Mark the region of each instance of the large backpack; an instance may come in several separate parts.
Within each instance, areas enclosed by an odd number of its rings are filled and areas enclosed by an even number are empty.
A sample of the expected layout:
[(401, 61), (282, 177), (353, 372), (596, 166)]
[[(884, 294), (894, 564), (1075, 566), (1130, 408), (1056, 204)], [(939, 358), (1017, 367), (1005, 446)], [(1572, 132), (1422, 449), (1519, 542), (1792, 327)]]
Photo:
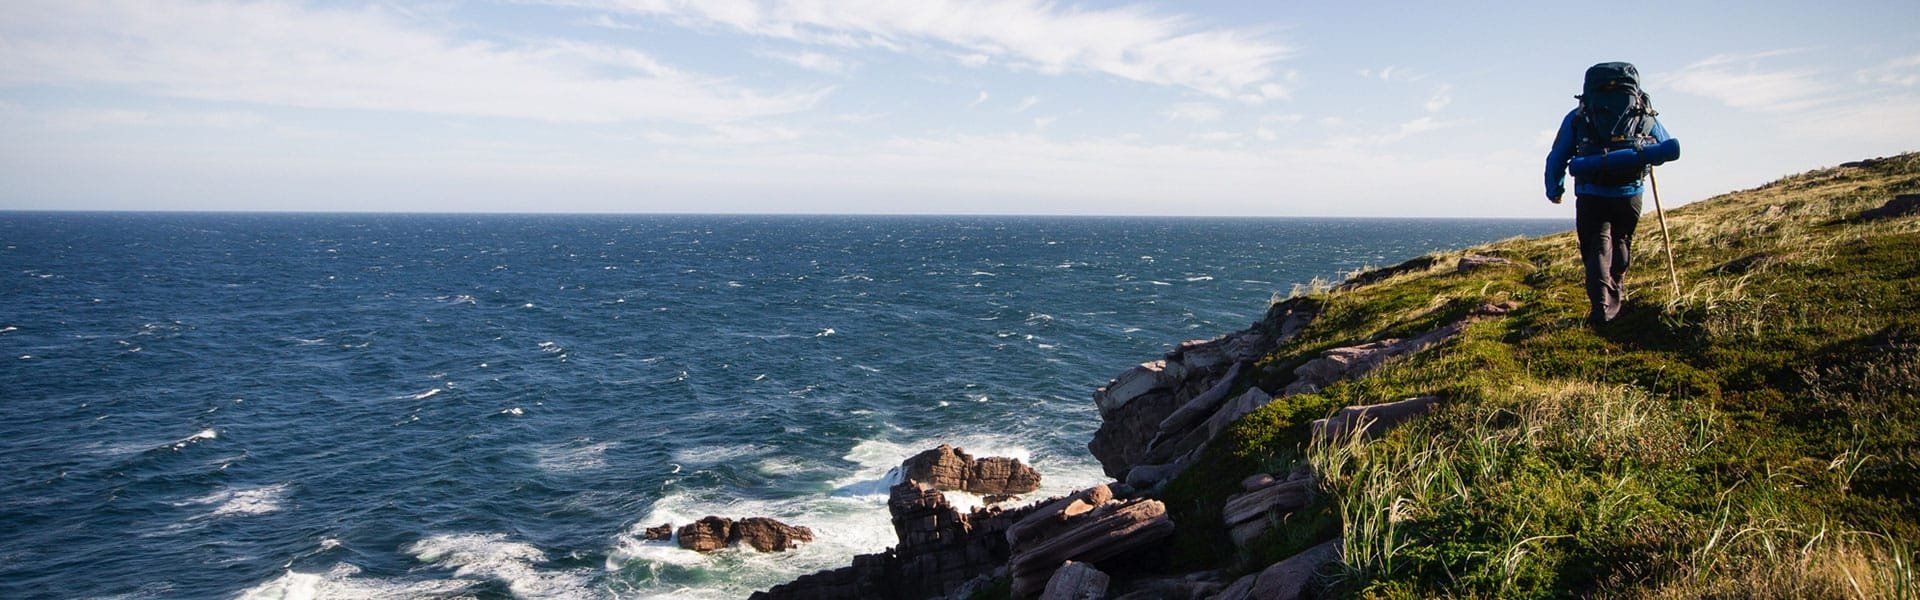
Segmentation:
[[(1582, 94), (1577, 96), (1579, 103), (1575, 130), (1577, 137), (1576, 156), (1586, 156), (1628, 148), (1639, 149), (1654, 141), (1651, 134), (1657, 113), (1651, 106), (1649, 97), (1640, 88), (1638, 71), (1632, 64), (1623, 62), (1608, 62), (1594, 65), (1586, 71)], [(1628, 185), (1638, 182), (1647, 174), (1648, 168), (1643, 165), (1605, 170), (1590, 176), (1590, 182), (1601, 185)]]

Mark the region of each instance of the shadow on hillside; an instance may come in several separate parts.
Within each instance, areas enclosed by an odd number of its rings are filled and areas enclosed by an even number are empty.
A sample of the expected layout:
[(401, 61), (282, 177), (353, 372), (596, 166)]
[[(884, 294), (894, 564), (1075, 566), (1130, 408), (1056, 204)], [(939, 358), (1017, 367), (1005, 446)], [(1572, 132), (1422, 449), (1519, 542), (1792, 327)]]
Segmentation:
[(1676, 318), (1663, 315), (1663, 306), (1638, 300), (1630, 299), (1615, 319), (1598, 328), (1595, 333), (1604, 339), (1629, 349), (1688, 354), (1704, 351), (1708, 344), (1704, 330), (1698, 325), (1698, 321), (1682, 315)]

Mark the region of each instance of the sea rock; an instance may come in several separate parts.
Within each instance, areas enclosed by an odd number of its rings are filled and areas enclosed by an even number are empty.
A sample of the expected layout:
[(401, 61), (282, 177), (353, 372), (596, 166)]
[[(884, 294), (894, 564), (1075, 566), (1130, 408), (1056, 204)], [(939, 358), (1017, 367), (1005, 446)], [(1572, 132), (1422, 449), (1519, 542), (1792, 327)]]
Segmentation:
[(1146, 499), (1127, 502), (1109, 503), (1073, 520), (1065, 529), (1036, 543), (1014, 548), (1014, 553), (1007, 563), (1012, 579), (1012, 595), (1021, 598), (1032, 597), (1041, 591), (1056, 569), (1068, 561), (1097, 562), (1157, 544), (1173, 533), (1174, 525), (1168, 516), (1164, 505), (1157, 500)]
[(926, 451), (907, 459), (901, 466), (905, 479), (926, 483), (939, 490), (967, 492), (986, 495), (1013, 495), (1029, 493), (1039, 489), (1041, 480), (1039, 472), (1013, 458), (995, 457), (976, 459), (961, 449), (943, 444), (937, 448)]
[(716, 551), (726, 547), (733, 536), (733, 520), (716, 516), (708, 516), (700, 520), (681, 527), (678, 532), (678, 542), (681, 548), (702, 552)]
[(848, 598), (916, 600), (954, 595), (963, 587), (999, 572), (1002, 577), (1011, 553), (1007, 533), (1009, 527), (1033, 514), (1034, 506), (1005, 510), (992, 506), (964, 514), (957, 511), (937, 488), (913, 480), (890, 487), (889, 506), (899, 544), (885, 552), (855, 556), (852, 566), (815, 573), (752, 595), (757, 600), (822, 600)]
[(1859, 216), (1859, 220), (1874, 220), (1920, 214), (1920, 194), (1904, 194), (1896, 196), (1880, 207), (1862, 212)]
[(1274, 523), (1272, 515), (1290, 513), (1305, 507), (1312, 502), (1316, 494), (1316, 479), (1309, 475), (1271, 484), (1248, 492), (1231, 496), (1222, 507), (1222, 517), (1236, 546), (1244, 547), (1270, 529)]
[(644, 533), (644, 539), (648, 541), (662, 541), (669, 540), (673, 537), (674, 529), (671, 523), (666, 523), (659, 526), (645, 528)]
[(1058, 569), (1048, 581), (1044, 590), (1040, 596), (1040, 600), (1104, 600), (1110, 579), (1107, 574), (1084, 563), (1069, 561)]
[(760, 517), (751, 517), (735, 522), (732, 533), (738, 540), (761, 552), (772, 552), (785, 551), (798, 547), (801, 543), (812, 542), (814, 538), (812, 529), (802, 526), (792, 526), (770, 518)]
[(1314, 575), (1322, 566), (1340, 559), (1342, 541), (1335, 539), (1317, 545), (1294, 556), (1274, 564), (1258, 573), (1244, 576), (1212, 599), (1215, 600), (1297, 600), (1302, 598), (1307, 585), (1312, 582)]
[[(678, 543), (683, 548), (700, 552), (711, 552), (742, 542), (761, 552), (772, 552), (790, 550), (805, 542), (813, 541), (813, 534), (810, 528), (792, 526), (767, 517), (752, 517), (736, 521), (725, 517), (710, 516), (681, 527), (678, 532)], [(663, 540), (672, 537), (671, 524), (665, 524), (659, 527), (648, 528), (645, 535), (648, 540)]]
[(1439, 396), (1421, 396), (1388, 403), (1343, 408), (1331, 417), (1316, 420), (1310, 425), (1314, 437), (1337, 439), (1359, 430), (1355, 435), (1369, 435), (1382, 433), (1410, 419), (1430, 412), (1440, 401)]

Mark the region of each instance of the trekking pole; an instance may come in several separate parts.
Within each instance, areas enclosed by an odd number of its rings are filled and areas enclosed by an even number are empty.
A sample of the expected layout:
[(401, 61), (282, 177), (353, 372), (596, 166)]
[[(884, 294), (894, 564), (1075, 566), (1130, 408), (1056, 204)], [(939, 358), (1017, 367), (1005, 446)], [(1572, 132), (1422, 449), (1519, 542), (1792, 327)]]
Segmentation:
[(1680, 298), (1681, 290), (1676, 268), (1672, 242), (1659, 198), (1657, 179), (1654, 175), (1653, 169), (1649, 168), (1648, 175), (1656, 208), (1656, 213), (1661, 229), (1667, 261), (1667, 265), (1673, 290), (1673, 298)]

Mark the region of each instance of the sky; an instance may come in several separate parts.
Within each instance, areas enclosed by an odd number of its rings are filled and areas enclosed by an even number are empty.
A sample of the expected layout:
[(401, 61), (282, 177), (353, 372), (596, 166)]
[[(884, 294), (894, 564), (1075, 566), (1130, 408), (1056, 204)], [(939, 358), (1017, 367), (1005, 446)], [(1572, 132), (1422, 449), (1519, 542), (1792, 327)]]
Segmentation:
[(1920, 149), (1920, 2), (1227, 2), (1051, 2), (1027, 0), (529, 0), (317, 2), (6, 0), (0, 12), (0, 210), (85, 210), (1173, 215), (1194, 216), (1572, 217), (1543, 198), (1542, 160), (1591, 63), (1635, 62), (1664, 125), (1682, 143), (1683, 158), (1656, 171), (1668, 208), (1845, 161)]

